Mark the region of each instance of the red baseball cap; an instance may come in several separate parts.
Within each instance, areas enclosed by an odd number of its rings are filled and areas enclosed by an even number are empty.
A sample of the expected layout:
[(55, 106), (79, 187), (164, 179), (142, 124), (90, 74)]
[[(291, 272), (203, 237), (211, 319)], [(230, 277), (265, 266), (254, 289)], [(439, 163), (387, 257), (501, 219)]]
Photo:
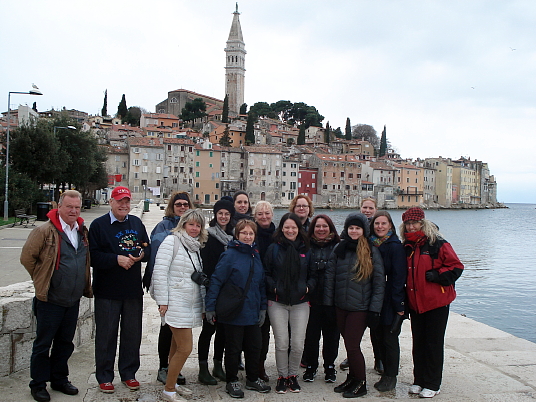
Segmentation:
[(126, 197), (127, 198), (131, 199), (132, 198), (130, 190), (126, 187), (120, 186), (114, 188), (110, 197), (118, 201)]

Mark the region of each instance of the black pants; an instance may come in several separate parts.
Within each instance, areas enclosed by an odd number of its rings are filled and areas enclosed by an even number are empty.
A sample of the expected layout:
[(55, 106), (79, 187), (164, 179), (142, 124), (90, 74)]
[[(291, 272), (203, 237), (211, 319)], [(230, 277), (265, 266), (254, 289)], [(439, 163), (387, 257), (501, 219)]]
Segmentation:
[(262, 342), (260, 358), (260, 363), (263, 364), (266, 360), (269, 349), (270, 337), (270, 322), (268, 314), (266, 314), (266, 317), (264, 322), (261, 328)]
[(166, 324), (160, 327), (158, 341), (158, 351), (160, 364), (159, 367), (162, 368), (167, 368), (169, 365), (169, 355), (171, 346), (172, 338), (172, 333), (170, 328), (168, 324)]
[(72, 354), (74, 347), (73, 340), (77, 324), (79, 308), (79, 301), (73, 307), (63, 307), (34, 298), (33, 303), (33, 310), (37, 320), (36, 333), (36, 337), (34, 341), (30, 363), (30, 374), (32, 379), (29, 385), (32, 388), (39, 388), (46, 387), (46, 382), (49, 381), (55, 385), (61, 385), (67, 382), (69, 373), (68, 366), (68, 360)]
[(228, 383), (233, 382), (238, 380), (238, 368), (241, 351), (244, 351), (246, 376), (248, 380), (255, 381), (258, 379), (260, 354), (262, 341), (261, 328), (257, 325), (243, 326), (239, 326), (227, 324), (221, 324), (225, 326), (225, 363), (226, 379)]
[(216, 323), (213, 325), (209, 323), (205, 320), (203, 320), (203, 325), (202, 330), (199, 336), (198, 343), (198, 361), (207, 361), (209, 353), (210, 345), (212, 337), (215, 332), (214, 343), (214, 359), (219, 360), (219, 361), (223, 360), (223, 356), (225, 345), (225, 329), (224, 325)]
[(384, 368), (384, 374), (391, 377), (396, 377), (398, 373), (400, 358), (399, 336), (401, 328), (395, 333), (390, 333), (391, 325), (380, 325), (376, 328), (370, 330), (370, 336), (374, 351), (375, 359), (378, 359), (382, 361)]
[(338, 329), (336, 311), (334, 306), (311, 305), (305, 340), (304, 352), (305, 362), (314, 369), (317, 369), (319, 365), (319, 347), (321, 335), (323, 338), (323, 348), (322, 352), (324, 363), (324, 367), (333, 366), (338, 354), (340, 334)]
[(414, 311), (410, 310), (412, 336), (413, 340), (413, 344), (414, 384), (436, 391), (440, 389), (441, 384), (444, 358), (444, 339), (449, 313), (449, 305), (420, 314)]
[(96, 327), (95, 346), (96, 378), (99, 384), (114, 381), (114, 366), (118, 341), (118, 333), (120, 326), (118, 369), (122, 382), (134, 378), (140, 366), (140, 350), (142, 334), (142, 324), (143, 302), (142, 298), (118, 300), (100, 298), (96, 297), (94, 301), (95, 309), (95, 323)]

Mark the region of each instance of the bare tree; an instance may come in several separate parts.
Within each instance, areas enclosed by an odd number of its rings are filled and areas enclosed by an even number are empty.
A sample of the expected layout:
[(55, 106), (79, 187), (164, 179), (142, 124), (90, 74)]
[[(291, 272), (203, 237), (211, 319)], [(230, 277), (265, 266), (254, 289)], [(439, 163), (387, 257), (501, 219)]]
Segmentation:
[(380, 141), (377, 135), (376, 131), (372, 126), (365, 124), (358, 124), (353, 126), (352, 133), (352, 137), (356, 139), (368, 141), (376, 149), (378, 149), (380, 145)]

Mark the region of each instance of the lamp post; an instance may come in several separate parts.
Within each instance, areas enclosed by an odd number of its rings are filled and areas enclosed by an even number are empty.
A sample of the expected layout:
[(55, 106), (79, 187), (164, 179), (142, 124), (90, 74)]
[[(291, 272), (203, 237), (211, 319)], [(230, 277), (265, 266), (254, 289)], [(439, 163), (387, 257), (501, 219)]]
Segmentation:
[(32, 85), (33, 88), (27, 92), (20, 92), (16, 91), (8, 92), (7, 128), (6, 131), (6, 147), (5, 170), (5, 190), (4, 213), (4, 221), (8, 221), (8, 209), (9, 205), (8, 196), (9, 174), (9, 157), (10, 135), (10, 98), (11, 94), (22, 94), (39, 95), (43, 95), (37, 86)]

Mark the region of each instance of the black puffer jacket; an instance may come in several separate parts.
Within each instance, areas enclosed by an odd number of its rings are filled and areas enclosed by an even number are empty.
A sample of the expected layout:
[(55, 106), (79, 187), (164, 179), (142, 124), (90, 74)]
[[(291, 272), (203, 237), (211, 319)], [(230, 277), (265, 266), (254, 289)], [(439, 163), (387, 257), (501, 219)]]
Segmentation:
[[(369, 311), (380, 313), (382, 308), (385, 286), (385, 278), (383, 265), (380, 253), (377, 249), (371, 245), (373, 266), (373, 274), (368, 278), (358, 282), (352, 279), (355, 275), (354, 267), (356, 262), (357, 256), (355, 250), (346, 249), (344, 253), (344, 257), (339, 257), (335, 252), (331, 254), (328, 264), (326, 275), (325, 294), (324, 301), (326, 305), (333, 305), (344, 310), (351, 311)], [(339, 243), (335, 249), (342, 246), (344, 247), (344, 243)]]
[[(266, 276), (267, 296), (268, 300), (276, 301), (286, 305), (294, 305), (309, 301), (309, 293), (313, 292), (316, 284), (315, 273), (310, 267), (310, 262), (311, 254), (309, 250), (305, 252), (305, 245), (302, 243), (298, 250), (300, 257), (300, 267), (287, 267), (284, 263), (286, 248), (292, 246), (287, 243), (272, 243), (267, 250), (264, 262)], [(285, 288), (285, 276), (290, 268), (298, 269), (298, 280), (292, 284), (290, 289)]]
[(310, 293), (310, 303), (313, 305), (324, 305), (325, 281), (325, 277), (329, 258), (333, 250), (337, 243), (334, 241), (327, 243), (317, 243), (311, 240), (311, 267), (315, 274), (317, 283), (314, 291)]

